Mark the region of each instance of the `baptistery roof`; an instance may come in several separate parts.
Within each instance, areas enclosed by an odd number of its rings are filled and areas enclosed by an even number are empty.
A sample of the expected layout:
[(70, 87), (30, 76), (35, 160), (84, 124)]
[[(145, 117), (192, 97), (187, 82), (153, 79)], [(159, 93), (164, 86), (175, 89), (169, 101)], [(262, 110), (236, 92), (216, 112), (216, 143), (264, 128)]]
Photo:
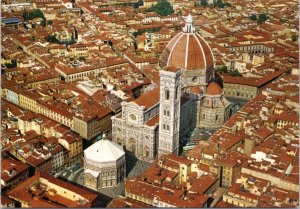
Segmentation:
[(190, 14), (185, 20), (186, 24), (182, 32), (178, 33), (167, 45), (162, 54), (160, 58), (160, 65), (162, 68), (168, 66), (172, 66), (186, 70), (192, 70), (207, 69), (213, 67), (214, 63), (214, 59), (212, 51), (210, 47), (207, 43), (199, 34), (195, 33), (195, 30), (192, 24), (192, 18)]
[(84, 151), (84, 155), (87, 160), (91, 160), (91, 161), (99, 163), (112, 162), (116, 161), (122, 157), (125, 156), (125, 151), (124, 153), (123, 147), (109, 140), (104, 139), (95, 143), (86, 149)]

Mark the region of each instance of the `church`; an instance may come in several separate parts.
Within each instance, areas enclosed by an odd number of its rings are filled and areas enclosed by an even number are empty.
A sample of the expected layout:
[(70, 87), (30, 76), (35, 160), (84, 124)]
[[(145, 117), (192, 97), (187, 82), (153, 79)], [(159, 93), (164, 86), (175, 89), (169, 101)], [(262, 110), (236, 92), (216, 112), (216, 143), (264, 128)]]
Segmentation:
[(122, 113), (112, 117), (112, 140), (135, 154), (137, 158), (147, 161), (152, 162), (160, 156), (164, 154), (179, 154), (179, 139), (189, 131), (197, 127), (202, 128), (217, 128), (223, 125), (230, 115), (231, 103), (224, 97), (222, 88), (215, 80), (215, 60), (211, 48), (203, 38), (196, 32), (193, 26), (193, 20), (191, 14), (185, 18), (185, 27), (169, 42), (161, 55), (159, 64), (160, 84), (138, 98), (129, 102), (122, 102)]

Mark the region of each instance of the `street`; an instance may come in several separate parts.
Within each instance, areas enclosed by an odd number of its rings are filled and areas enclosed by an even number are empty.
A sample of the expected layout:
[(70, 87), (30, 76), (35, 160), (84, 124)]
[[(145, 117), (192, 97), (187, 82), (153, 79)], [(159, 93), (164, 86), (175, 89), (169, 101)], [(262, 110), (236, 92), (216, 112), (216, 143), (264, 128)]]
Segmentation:
[(210, 207), (214, 207), (222, 198), (222, 197), (226, 190), (225, 188), (221, 188), (221, 187), (217, 189), (213, 195), (214, 200), (213, 201), (210, 206)]

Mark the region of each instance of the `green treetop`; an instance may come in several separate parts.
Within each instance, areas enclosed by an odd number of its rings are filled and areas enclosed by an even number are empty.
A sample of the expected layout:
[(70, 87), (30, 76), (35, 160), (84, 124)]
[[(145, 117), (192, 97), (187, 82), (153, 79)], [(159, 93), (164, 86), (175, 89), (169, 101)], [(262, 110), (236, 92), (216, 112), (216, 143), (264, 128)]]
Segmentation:
[(160, 0), (157, 4), (151, 7), (148, 11), (154, 11), (158, 14), (164, 16), (170, 15), (170, 14), (174, 13), (174, 11), (172, 5), (166, 0)]

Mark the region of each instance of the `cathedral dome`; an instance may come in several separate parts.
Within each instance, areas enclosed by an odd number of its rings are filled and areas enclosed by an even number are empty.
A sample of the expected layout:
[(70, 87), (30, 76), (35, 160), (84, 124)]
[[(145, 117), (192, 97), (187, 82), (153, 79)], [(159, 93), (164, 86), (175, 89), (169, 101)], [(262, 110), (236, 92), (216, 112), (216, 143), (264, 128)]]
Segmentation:
[(178, 33), (167, 45), (162, 54), (160, 58), (160, 65), (162, 68), (168, 66), (172, 66), (186, 70), (193, 70), (208, 69), (214, 66), (214, 58), (211, 49), (207, 43), (199, 34), (195, 33), (195, 29), (192, 25), (192, 18), (190, 14), (185, 20), (186, 24), (184, 28), (183, 27), (183, 32)]
[(222, 90), (220, 86), (216, 83), (214, 82), (212, 82), (208, 85), (206, 93), (208, 95), (213, 95), (211, 96), (216, 95), (220, 95), (222, 94)]

